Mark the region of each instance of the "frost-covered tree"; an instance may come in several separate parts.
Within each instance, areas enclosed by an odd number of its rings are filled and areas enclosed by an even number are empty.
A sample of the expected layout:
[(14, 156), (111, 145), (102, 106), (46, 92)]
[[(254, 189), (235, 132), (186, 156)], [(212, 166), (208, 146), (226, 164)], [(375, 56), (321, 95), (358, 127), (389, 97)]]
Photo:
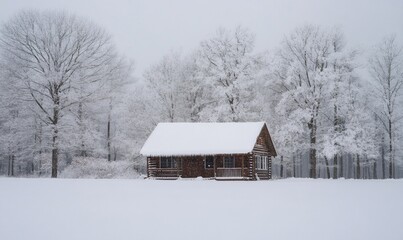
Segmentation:
[(45, 125), (50, 126), (52, 133), (51, 141), (52, 163), (52, 177), (57, 177), (60, 146), (60, 136), (62, 119), (73, 106), (78, 104), (81, 98), (85, 98), (91, 95), (103, 76), (108, 74), (108, 65), (116, 56), (110, 37), (103, 29), (90, 22), (70, 14), (58, 12), (22, 11), (2, 26), (0, 39), (1, 55), (6, 63), (7, 71), (14, 73), (14, 77), (6, 81), (20, 81), (24, 87), (20, 90), (28, 93), (31, 101), (35, 103), (35, 112)]
[[(325, 89), (325, 97), (326, 101), (323, 112), (326, 117), (325, 119), (330, 118), (332, 124), (323, 125), (325, 129), (324, 136), (326, 137), (325, 144), (322, 148), (322, 152), (326, 158), (333, 158), (333, 178), (345, 177), (344, 165), (346, 154), (356, 154), (356, 152), (348, 151), (349, 147), (349, 136), (356, 131), (361, 131), (361, 129), (356, 129), (357, 126), (349, 124), (354, 121), (355, 113), (359, 110), (362, 115), (362, 120), (371, 114), (366, 104), (367, 97), (362, 86), (362, 81), (358, 76), (356, 70), (357, 66), (356, 51), (351, 51), (345, 48), (345, 41), (342, 33), (337, 29), (330, 32), (330, 39), (332, 47), (332, 52), (327, 59), (330, 66), (326, 70), (327, 77), (329, 81)], [(355, 140), (362, 141), (358, 136)], [(328, 145), (330, 139), (332, 146)], [(333, 151), (333, 156), (328, 155)], [(325, 159), (327, 165), (329, 160)], [(375, 147), (374, 144), (369, 147)]]
[(321, 111), (324, 103), (325, 88), (330, 80), (329, 76), (331, 67), (329, 60), (330, 55), (334, 52), (332, 44), (332, 35), (316, 26), (309, 25), (296, 29), (290, 36), (286, 37), (278, 54), (278, 61), (274, 67), (274, 80), (273, 89), (279, 94), (280, 100), (276, 108), (278, 113), (286, 119), (290, 115), (294, 116), (294, 122), (303, 122), (307, 129), (309, 144), (309, 156), (310, 170), (309, 176), (316, 179), (317, 147), (318, 129)]
[[(124, 58), (116, 58), (110, 65), (110, 72), (104, 79), (105, 83), (101, 91), (98, 91), (95, 97), (96, 101), (92, 101), (95, 108), (98, 106), (98, 111), (101, 115), (106, 112), (106, 131), (107, 153), (108, 162), (112, 160), (112, 154), (114, 159), (116, 161), (118, 152), (121, 148), (117, 142), (119, 141), (118, 132), (121, 131), (125, 131), (124, 128), (128, 126), (124, 125), (126, 115), (124, 111), (123, 106), (127, 101), (128, 94), (130, 87), (134, 80), (131, 76), (133, 69), (133, 64)], [(99, 110), (99, 105), (108, 107), (105, 108), (101, 107)], [(105, 129), (102, 126), (101, 129)], [(100, 135), (105, 136), (105, 134)], [(101, 132), (105, 133), (105, 131)]]
[(196, 51), (183, 59), (181, 67), (182, 90), (185, 95), (184, 96), (185, 105), (184, 108), (184, 118), (188, 121), (196, 122), (206, 120), (206, 118), (203, 114), (206, 108), (207, 108), (215, 102), (211, 95), (212, 91), (212, 87), (208, 84), (206, 82), (203, 74), (197, 61), (200, 59), (200, 52)]
[(150, 67), (144, 74), (144, 78), (159, 109), (162, 121), (198, 121), (202, 119), (201, 112), (212, 102), (209, 98), (209, 87), (204, 81), (203, 75), (200, 72), (197, 62), (198, 57), (197, 52), (184, 57), (180, 54), (176, 52), (173, 52), (163, 57), (160, 62)]
[(207, 84), (211, 86), (212, 93), (211, 94), (215, 101), (205, 113), (209, 120), (218, 121), (237, 121), (257, 119), (260, 114), (261, 109), (256, 110), (258, 101), (255, 93), (257, 80), (260, 76), (264, 63), (262, 56), (253, 53), (254, 47), (254, 36), (248, 30), (238, 26), (234, 31), (221, 28), (217, 32), (215, 36), (210, 39), (203, 41), (200, 48), (200, 57), (198, 63)]
[(370, 65), (369, 67), (373, 80), (373, 91), (375, 95), (376, 108), (375, 112), (387, 136), (389, 171), (389, 178), (395, 178), (395, 173), (396, 149), (398, 145), (398, 127), (402, 116), (402, 112), (397, 110), (401, 109), (401, 103), (403, 79), (403, 62), (402, 49), (396, 42), (395, 37), (387, 37), (382, 43), (379, 44), (369, 60)]
[[(6, 72), (0, 71), (0, 133), (0, 158), (3, 157), (3, 164), (0, 160), (0, 172), (6, 173), (11, 176), (29, 173), (33, 173), (39, 170), (40, 166), (37, 162), (39, 153), (43, 151), (43, 145), (39, 143), (44, 141), (44, 136), (38, 131), (40, 126), (38, 117), (33, 115), (31, 110), (32, 104), (26, 100), (28, 96), (20, 94), (20, 89), (23, 87), (20, 82), (7, 82), (6, 80), (14, 77)], [(0, 70), (4, 70), (5, 66), (0, 63)]]
[[(309, 153), (309, 176), (313, 178), (318, 177), (317, 169), (321, 169), (323, 165), (317, 163), (324, 159), (326, 166), (326, 176), (330, 178), (330, 160), (333, 159), (333, 177), (343, 176), (344, 171), (343, 166), (344, 161), (343, 154), (347, 154), (347, 137), (350, 131), (354, 131), (349, 124), (352, 120), (352, 106), (360, 104), (355, 97), (360, 90), (360, 86), (355, 71), (356, 67), (355, 58), (356, 53), (345, 48), (344, 37), (340, 30), (335, 28), (327, 30), (317, 26), (307, 25), (297, 29), (284, 39), (281, 47), (271, 62), (271, 71), (269, 78), (270, 95), (275, 99), (275, 112), (278, 116), (280, 125), (275, 129), (280, 145), (285, 147), (286, 159), (295, 162), (295, 155), (300, 151)], [(340, 171), (337, 170), (340, 163)]]
[(149, 87), (155, 94), (155, 99), (159, 104), (162, 117), (163, 115), (163, 120), (172, 122), (182, 120), (182, 116), (184, 93), (181, 88), (182, 86), (182, 76), (181, 67), (182, 63), (181, 56), (179, 53), (172, 52), (171, 54), (164, 56), (160, 62), (152, 66), (145, 72), (144, 77)]

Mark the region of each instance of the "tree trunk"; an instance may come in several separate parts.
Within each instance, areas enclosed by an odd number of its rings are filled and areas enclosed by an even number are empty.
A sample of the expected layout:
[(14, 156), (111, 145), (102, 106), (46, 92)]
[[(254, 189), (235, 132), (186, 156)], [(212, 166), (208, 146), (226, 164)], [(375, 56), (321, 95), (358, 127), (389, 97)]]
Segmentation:
[(296, 175), (296, 162), (294, 153), (292, 157), (293, 159), (293, 176), (295, 179)]
[(43, 129), (42, 126), (42, 122), (39, 122), (39, 140), (38, 138), (39, 142), (39, 157), (38, 168), (39, 176), (41, 176), (42, 170), (42, 138), (43, 132), (42, 134)]
[(82, 102), (79, 102), (78, 107), (78, 116), (80, 131), (80, 138), (81, 142), (80, 147), (80, 156), (82, 157), (86, 157), (87, 155), (87, 153), (85, 147), (84, 133), (85, 129), (83, 115), (83, 106)]
[(344, 178), (344, 169), (343, 156), (344, 155), (340, 154), (340, 169), (339, 176), (340, 178)]
[(108, 156), (108, 161), (111, 161), (111, 122), (112, 106), (112, 99), (110, 99), (109, 102), (109, 111), (108, 115), (107, 130), (107, 140)]
[[(175, 116), (175, 107), (173, 94), (171, 92), (170, 97), (171, 104), (170, 109), (169, 115), (170, 121), (170, 122), (174, 122)], [(111, 108), (111, 105), (110, 106)]]
[(316, 167), (317, 159), (316, 152), (317, 154), (316, 145), (316, 132), (317, 128), (316, 124), (316, 120), (312, 117), (308, 125), (308, 126), (310, 130), (310, 157), (309, 155), (310, 161), (310, 166), (309, 177), (312, 178), (316, 178)]
[(11, 176), (11, 154), (9, 154), (8, 157), (8, 164), (7, 175), (10, 176)]
[(15, 155), (11, 153), (10, 153), (8, 157), (8, 176), (14, 176), (14, 165)]
[(365, 161), (365, 177), (366, 175), (365, 179), (370, 179), (370, 171), (369, 167), (370, 167), (368, 158), (366, 156)]
[(394, 165), (393, 148), (393, 141), (392, 136), (393, 138), (392, 131), (392, 122), (390, 118), (389, 119), (389, 133), (388, 131), (389, 137), (389, 178), (394, 178)]
[(237, 116), (236, 115), (235, 105), (235, 101), (234, 97), (230, 94), (226, 93), (227, 100), (230, 108), (230, 110), (232, 117), (231, 117), (233, 122), (237, 122), (238, 120)]
[[(338, 109), (336, 104), (334, 104), (334, 114), (333, 125), (334, 131), (335, 133), (340, 132), (339, 120), (338, 115)], [(337, 179), (339, 177), (338, 174), (338, 156), (337, 152), (334, 156), (333, 165), (333, 179)], [(339, 144), (337, 143), (334, 145), (338, 146)], [(337, 96), (337, 91), (336, 94)], [(337, 85), (336, 86), (337, 88)]]
[(337, 179), (338, 177), (338, 162), (337, 153), (334, 157), (333, 164), (333, 179)]
[(108, 161), (111, 161), (111, 147), (110, 132), (110, 113), (108, 117), (107, 128), (107, 140), (108, 156)]
[(118, 149), (114, 148), (114, 161), (118, 160), (117, 159), (117, 150)]
[[(57, 178), (58, 170), (58, 156), (59, 152), (58, 145), (58, 130), (59, 110), (59, 103), (60, 105), (59, 99), (57, 94), (56, 94), (54, 103), (55, 105), (53, 109), (53, 122), (52, 120), (53, 127), (52, 146), (52, 170), (51, 177), (53, 178)], [(57, 91), (58, 90), (54, 91), (57, 92)]]
[(381, 156), (382, 172), (382, 179), (385, 179), (386, 178), (386, 174), (385, 153), (384, 138), (382, 135), (382, 141), (381, 152)]
[(15, 160), (15, 156), (16, 155), (12, 154), (11, 159), (12, 160), (11, 163), (11, 176), (14, 176), (14, 172)]
[(299, 167), (299, 176), (302, 177), (303, 177), (303, 166), (302, 165), (303, 161), (302, 157), (302, 153), (300, 151), (299, 156), (299, 164), (300, 162)]
[(326, 156), (325, 158), (326, 170), (327, 178), (330, 179), (330, 173), (329, 162)]
[[(58, 153), (57, 138), (58, 130), (56, 129), (54, 129), (53, 133), (52, 142), (52, 170), (51, 177), (53, 178), (57, 178), (58, 168)], [(56, 126), (54, 127), (56, 128)]]
[(376, 179), (377, 179), (377, 161), (375, 158), (373, 166), (373, 178)]
[(283, 156), (281, 156), (280, 159), (280, 177), (283, 178), (284, 174), (283, 175), (284, 170), (283, 163)]
[(317, 178), (321, 178), (322, 164), (322, 163), (319, 159), (319, 166), (317, 168)]
[(356, 173), (357, 171), (356, 178), (358, 179), (362, 178), (361, 177), (360, 160), (359, 154), (357, 154), (357, 162), (356, 166), (357, 170)]

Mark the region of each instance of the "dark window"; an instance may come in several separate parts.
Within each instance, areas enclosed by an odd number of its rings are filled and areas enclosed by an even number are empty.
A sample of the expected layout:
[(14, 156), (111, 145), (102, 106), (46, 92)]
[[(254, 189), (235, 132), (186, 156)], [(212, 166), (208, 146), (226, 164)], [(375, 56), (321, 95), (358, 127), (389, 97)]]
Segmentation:
[(163, 168), (176, 168), (176, 163), (175, 158), (171, 157), (161, 157), (160, 160), (160, 167)]
[(235, 158), (232, 156), (227, 156), (229, 157), (224, 157), (224, 168), (235, 168)]
[(214, 168), (214, 157), (212, 156), (206, 156), (205, 161), (205, 167), (206, 169), (210, 168)]

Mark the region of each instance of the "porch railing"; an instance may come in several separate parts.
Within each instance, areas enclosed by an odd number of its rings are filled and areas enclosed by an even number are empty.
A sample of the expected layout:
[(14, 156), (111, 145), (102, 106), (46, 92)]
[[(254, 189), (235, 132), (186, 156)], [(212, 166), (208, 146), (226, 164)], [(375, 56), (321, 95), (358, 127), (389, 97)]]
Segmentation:
[(242, 177), (242, 168), (217, 168), (216, 175), (216, 177)]
[(175, 169), (167, 168), (150, 168), (149, 171), (150, 177), (156, 177), (169, 178), (173, 178), (178, 177), (182, 175), (182, 171), (183, 170), (174, 168)]

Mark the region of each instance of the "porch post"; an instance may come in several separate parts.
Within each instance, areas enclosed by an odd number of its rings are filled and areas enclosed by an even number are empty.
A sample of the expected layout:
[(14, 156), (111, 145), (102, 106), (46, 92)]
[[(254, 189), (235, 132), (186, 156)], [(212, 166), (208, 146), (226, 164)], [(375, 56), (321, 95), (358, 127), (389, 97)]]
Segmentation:
[(241, 163), (242, 161), (241, 166), (241, 177), (245, 177), (243, 175), (244, 171), (244, 167), (245, 155), (243, 155), (241, 159)]
[(180, 158), (175, 159), (176, 163), (177, 177), (179, 177), (179, 161), (181, 161), (182, 157), (178, 157)]
[(214, 178), (216, 178), (216, 168), (217, 170), (216, 161), (216, 156), (213, 156), (214, 166)]
[(147, 157), (147, 177), (149, 178), (150, 177), (150, 173), (149, 166), (150, 157)]
[(251, 152), (248, 157), (249, 157), (249, 167), (248, 165), (249, 171), (249, 177), (252, 179), (254, 179), (254, 166), (253, 161), (254, 163), (253, 155)]

